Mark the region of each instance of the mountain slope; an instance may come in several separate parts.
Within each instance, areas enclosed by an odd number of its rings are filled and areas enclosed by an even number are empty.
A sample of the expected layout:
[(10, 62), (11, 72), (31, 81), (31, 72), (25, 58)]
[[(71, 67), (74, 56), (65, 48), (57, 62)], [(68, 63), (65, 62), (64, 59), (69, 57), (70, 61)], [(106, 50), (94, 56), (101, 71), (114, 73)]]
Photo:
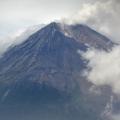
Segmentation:
[(92, 29), (85, 25), (80, 24), (72, 25), (66, 25), (62, 24), (64, 25), (60, 25), (60, 28), (63, 33), (66, 33), (64, 34), (75, 39), (77, 42), (86, 44), (90, 47), (94, 47), (94, 48), (107, 50), (108, 48), (112, 47), (114, 43), (112, 42), (106, 37)]
[[(82, 71), (86, 68), (86, 64), (81, 55), (76, 51), (80, 50), (84, 52), (89, 46), (101, 49), (107, 50), (111, 48), (113, 44), (110, 40), (89, 28), (88, 27), (79, 25), (63, 27), (62, 24), (52, 23), (38, 31), (32, 35), (25, 41), (19, 45), (15, 46), (7, 51), (0, 60), (0, 91), (1, 105), (0, 109), (2, 118), (2, 120), (8, 120), (4, 114), (6, 114), (6, 110), (12, 120), (17, 119), (24, 120), (38, 120), (40, 117), (43, 120), (74, 120), (72, 119), (79, 120), (79, 119), (86, 120), (100, 120), (102, 119), (101, 115), (110, 99), (111, 90), (107, 87), (103, 87), (101, 91), (107, 91), (100, 94), (91, 93), (90, 88), (94, 85), (87, 81), (82, 75)], [(19, 117), (15, 116), (15, 112)]]

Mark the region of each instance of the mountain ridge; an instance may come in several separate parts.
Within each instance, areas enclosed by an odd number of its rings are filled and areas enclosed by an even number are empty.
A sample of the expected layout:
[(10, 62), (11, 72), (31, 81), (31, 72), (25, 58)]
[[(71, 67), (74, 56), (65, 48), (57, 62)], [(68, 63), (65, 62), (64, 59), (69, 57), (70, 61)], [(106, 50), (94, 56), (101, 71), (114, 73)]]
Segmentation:
[[(68, 25), (63, 23), (63, 24), (61, 23), (53, 22), (49, 24), (37, 31), (36, 32), (36, 33), (47, 27), (49, 27), (49, 28), (60, 32), (66, 36), (76, 40), (78, 40), (76, 41), (84, 44), (86, 43), (88, 45), (90, 44), (91, 47), (99, 48), (103, 48), (105, 50), (109, 48), (107, 47), (112, 47), (114, 43), (108, 38), (105, 36), (97, 32), (91, 28), (83, 24)], [(93, 44), (93, 45), (87, 41), (86, 40), (84, 41), (85, 38), (84, 38), (81, 36), (82, 32), (86, 34), (85, 35), (83, 33), (83, 36), (87, 36), (86, 33), (88, 34), (88, 37), (87, 40), (89, 37), (91, 41), (92, 40), (91, 42), (96, 42), (94, 41), (96, 40), (97, 42), (96, 44), (100, 44), (100, 46), (95, 46), (95, 44)], [(96, 39), (93, 41), (92, 39), (92, 35), (91, 37), (89, 34), (96, 34), (94, 39)], [(96, 37), (96, 36), (100, 37), (100, 39)], [(102, 41), (104, 41), (104, 44), (103, 45)], [(28, 36), (30, 37), (33, 35)], [(105, 43), (105, 45), (106, 45), (108, 46), (104, 46)], [(77, 33), (75, 32), (78, 31)], [(77, 37), (74, 36), (76, 35)], [(102, 43), (99, 43), (100, 42)]]
[[(33, 120), (35, 116), (31, 113), (37, 110), (34, 114), (39, 117), (34, 120), (38, 120), (40, 116), (44, 120), (74, 120), (72, 119), (79, 120), (79, 119), (86, 120), (104, 120), (101, 115), (110, 99), (111, 93), (111, 89), (107, 87), (99, 88), (103, 91), (101, 95), (91, 93), (89, 89), (93, 86), (82, 74), (83, 70), (87, 68), (86, 63), (83, 59), (81, 55), (77, 52), (79, 50), (83, 52), (87, 51), (88, 47), (93, 47), (98, 49), (107, 50), (111, 48), (113, 44), (110, 40), (106, 40), (106, 36), (104, 39), (99, 33), (97, 34), (90, 29), (84, 30), (80, 27), (73, 29), (73, 26), (67, 26), (67, 28), (62, 27), (60, 24), (53, 22), (33, 34), (22, 43), (11, 48), (0, 58), (0, 97), (1, 99), (0, 106), (1, 104), (0, 111), (4, 109), (8, 111), (14, 120), (16, 120), (14, 113), (11, 109), (15, 109), (16, 113), (20, 115), (24, 113), (24, 118), (18, 118), (16, 119), (25, 120), (23, 119), (29, 120), (29, 115), (31, 120)], [(69, 31), (65, 29), (70, 29), (70, 36), (66, 34), (66, 30), (68, 33)], [(94, 45), (93, 37), (97, 41)], [(28, 112), (32, 106), (34, 109)], [(48, 118), (45, 114), (50, 115)], [(3, 120), (7, 120), (10, 118), (2, 119)], [(105, 42), (101, 42), (101, 40)], [(80, 42), (85, 41), (86, 42)]]

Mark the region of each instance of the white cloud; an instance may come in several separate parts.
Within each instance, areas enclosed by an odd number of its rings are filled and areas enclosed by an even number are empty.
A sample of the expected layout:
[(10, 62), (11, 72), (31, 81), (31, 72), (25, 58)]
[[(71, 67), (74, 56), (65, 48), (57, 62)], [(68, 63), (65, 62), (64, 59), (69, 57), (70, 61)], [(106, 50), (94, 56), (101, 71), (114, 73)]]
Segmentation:
[[(86, 52), (77, 51), (83, 56), (83, 59), (88, 61), (87, 64), (87, 70), (86, 68), (83, 72), (83, 75), (87, 77), (88, 81), (92, 82), (96, 87), (96, 88), (100, 88), (98, 87), (101, 86), (107, 85), (111, 87), (112, 88), (112, 92), (117, 95), (118, 98), (120, 98), (120, 46), (115, 46), (113, 49), (108, 52), (91, 48)], [(105, 110), (103, 114), (104, 115), (111, 120), (120, 120), (120, 115), (119, 113), (117, 114), (113, 112), (114, 107), (112, 106), (113, 104), (113, 96), (109, 105), (111, 106), (111, 107)]]
[(114, 93), (118, 95), (120, 95), (120, 46), (116, 46), (118, 47), (114, 47), (110, 52), (101, 51), (94, 49), (88, 50), (87, 52), (82, 54), (84, 58), (85, 59), (89, 61), (87, 65), (88, 67), (88, 69), (84, 71), (85, 76), (87, 76), (88, 80), (95, 84), (95, 85), (99, 86), (103, 85), (107, 85), (111, 86)]

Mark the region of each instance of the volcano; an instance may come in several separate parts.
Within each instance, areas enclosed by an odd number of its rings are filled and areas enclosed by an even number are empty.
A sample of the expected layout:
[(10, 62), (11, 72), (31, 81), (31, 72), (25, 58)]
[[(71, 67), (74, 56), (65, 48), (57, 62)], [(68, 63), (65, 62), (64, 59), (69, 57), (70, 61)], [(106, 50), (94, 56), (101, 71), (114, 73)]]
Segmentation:
[(106, 37), (85, 25), (78, 24), (76, 25), (67, 25), (53, 22), (39, 30), (30, 36), (24, 41), (18, 45), (9, 48), (3, 55), (0, 59), (0, 119), (3, 120), (105, 120), (103, 115), (102, 115), (105, 110), (105, 106), (110, 102), (110, 98), (111, 92), (110, 88), (105, 86), (101, 88), (103, 93), (99, 94), (101, 95), (90, 92), (90, 88), (95, 86), (87, 80), (82, 74), (82, 71), (87, 67), (86, 62), (82, 57), (78, 51), (86, 52), (89, 48), (94, 48), (107, 51), (113, 47), (114, 43)]

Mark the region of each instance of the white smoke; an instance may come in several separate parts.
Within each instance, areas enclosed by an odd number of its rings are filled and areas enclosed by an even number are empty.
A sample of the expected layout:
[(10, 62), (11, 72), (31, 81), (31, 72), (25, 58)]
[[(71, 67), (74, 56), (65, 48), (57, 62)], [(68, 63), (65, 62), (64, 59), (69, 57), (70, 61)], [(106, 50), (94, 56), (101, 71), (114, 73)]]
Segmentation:
[(67, 19), (64, 19), (64, 22), (71, 23), (69, 24), (80, 23), (87, 24), (89, 26), (104, 34), (109, 37), (113, 40), (117, 42), (120, 42), (119, 40), (120, 36), (120, 5), (120, 1), (118, 0), (92, 0), (92, 2), (90, 1), (86, 2), (81, 5), (79, 10)]

